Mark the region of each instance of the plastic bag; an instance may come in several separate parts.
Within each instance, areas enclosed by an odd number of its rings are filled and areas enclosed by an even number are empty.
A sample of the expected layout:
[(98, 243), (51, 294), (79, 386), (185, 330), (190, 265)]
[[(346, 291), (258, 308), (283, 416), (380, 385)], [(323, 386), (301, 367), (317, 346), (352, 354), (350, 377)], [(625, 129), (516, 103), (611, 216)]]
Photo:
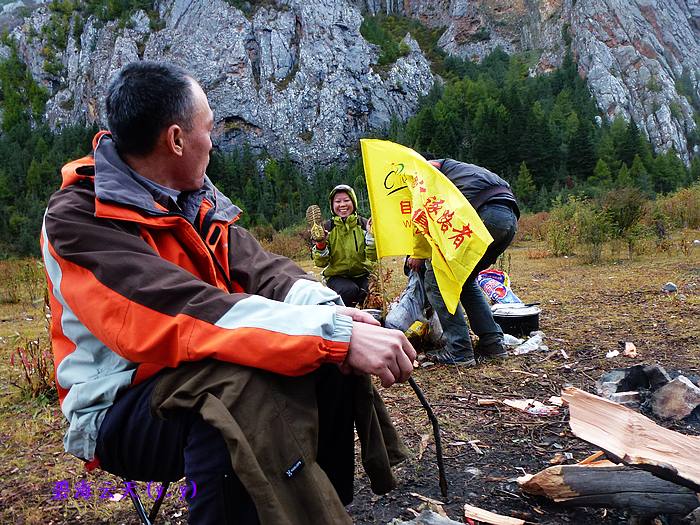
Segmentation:
[(424, 313), (425, 301), (425, 294), (423, 282), (418, 272), (412, 271), (409, 274), (408, 284), (401, 295), (398, 302), (388, 313), (385, 320), (385, 326), (389, 328), (398, 329), (405, 332), (417, 321), (425, 323), (427, 320)]
[(507, 274), (503, 271), (492, 269), (481, 271), (477, 278), (477, 283), (487, 297), (494, 303), (523, 303), (511, 290), (509, 286), (510, 280)]
[(425, 341), (428, 345), (435, 346), (439, 346), (441, 339), (443, 335), (443, 330), (436, 312), (434, 310), (428, 322), (428, 330), (425, 336)]

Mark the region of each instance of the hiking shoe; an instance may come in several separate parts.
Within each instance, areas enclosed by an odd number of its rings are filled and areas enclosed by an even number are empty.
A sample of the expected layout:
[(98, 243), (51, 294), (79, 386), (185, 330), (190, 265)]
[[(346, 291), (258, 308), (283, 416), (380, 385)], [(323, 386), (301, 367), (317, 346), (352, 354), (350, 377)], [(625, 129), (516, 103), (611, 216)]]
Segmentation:
[(312, 240), (315, 242), (323, 242), (326, 238), (326, 233), (322, 223), (322, 216), (320, 208), (318, 205), (310, 205), (306, 211), (306, 220), (310, 230)]
[(475, 359), (465, 354), (452, 354), (449, 350), (442, 348), (444, 349), (439, 350), (433, 354), (429, 355), (429, 360), (442, 364), (450, 364), (471, 367), (476, 365)]
[(500, 359), (508, 357), (508, 353), (502, 343), (495, 343), (487, 346), (478, 346), (477, 350), (480, 356), (484, 359), (489, 360), (496, 359)]

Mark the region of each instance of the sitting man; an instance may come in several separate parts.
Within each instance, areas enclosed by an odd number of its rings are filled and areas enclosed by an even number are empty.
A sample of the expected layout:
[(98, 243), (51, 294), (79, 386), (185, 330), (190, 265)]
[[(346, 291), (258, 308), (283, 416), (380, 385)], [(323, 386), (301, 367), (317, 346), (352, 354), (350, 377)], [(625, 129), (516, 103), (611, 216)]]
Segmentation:
[(409, 379), (415, 352), (402, 333), (382, 328), (369, 314), (343, 306), (337, 294), (309, 277), (290, 260), (266, 252), (245, 229), (233, 225), (241, 211), (216, 189), (205, 174), (212, 145), (213, 114), (201, 86), (184, 69), (164, 63), (136, 62), (122, 67), (107, 90), (106, 108), (110, 132), (101, 132), (94, 138), (92, 154), (63, 166), (63, 186), (49, 200), (42, 231), (42, 249), (47, 275), (52, 316), (51, 331), (60, 404), (70, 424), (63, 443), (68, 452), (127, 479), (161, 481), (186, 477), (198, 493), (188, 493), (191, 524), (252, 523), (336, 523), (350, 520), (342, 505), (351, 501), (354, 470), (353, 399), (348, 393), (348, 383), (375, 374), (385, 387)]
[[(479, 272), (493, 265), (511, 243), (517, 231), (517, 222), (520, 214), (516, 199), (508, 183), (497, 175), (482, 167), (450, 159), (430, 160), (433, 155), (423, 154), (436, 168), (440, 170), (465, 197), (477, 212), (493, 239), (486, 251), (463, 285), (460, 296), (461, 304), (453, 315), (448, 311), (441, 296), (430, 261), (425, 265), (425, 286), (428, 299), (438, 315), (447, 345), (445, 349), (436, 353), (432, 359), (440, 363), (472, 366), (476, 363), (468, 326), (464, 318), (465, 311), (472, 329), (479, 338), (479, 353), (486, 359), (506, 357), (507, 353), (503, 345), (503, 331), (494, 320), (491, 309), (477, 282)], [(407, 267), (418, 272), (423, 268), (424, 259), (411, 257), (407, 261)]]

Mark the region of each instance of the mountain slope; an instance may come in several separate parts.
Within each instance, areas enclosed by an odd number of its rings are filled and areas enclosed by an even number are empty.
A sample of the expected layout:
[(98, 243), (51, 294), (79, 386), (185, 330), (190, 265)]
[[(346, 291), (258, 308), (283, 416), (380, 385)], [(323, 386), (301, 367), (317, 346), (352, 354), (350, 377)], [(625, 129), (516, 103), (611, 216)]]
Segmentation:
[(659, 152), (675, 148), (686, 163), (697, 146), (694, 113), (700, 109), (698, 83), (700, 72), (700, 2), (696, 0), (517, 0), (509, 3), (503, 0), (341, 0), (336, 2), (291, 0), (249, 2), (189, 0), (163, 0), (150, 18), (142, 10), (133, 15), (125, 28), (117, 22), (102, 23), (95, 17), (71, 16), (64, 48), (57, 49), (52, 67), (47, 67), (47, 46), (51, 41), (52, 20), (57, 16), (46, 6), (39, 7), (11, 33), (35, 79), (52, 89), (46, 116), (53, 126), (76, 121), (105, 122), (99, 104), (110, 77), (123, 63), (141, 58), (174, 61), (191, 70), (207, 90), (217, 118), (218, 143), (224, 148), (247, 142), (276, 156), (289, 152), (292, 159), (304, 163), (329, 165), (347, 158), (347, 152), (365, 132), (386, 126), (394, 116), (404, 120), (416, 110), (419, 97), (427, 93), (435, 80), (426, 59), (410, 35), (404, 39), (409, 51), (389, 67), (377, 65), (379, 49), (362, 38), (359, 31), (363, 14), (396, 14), (416, 18), (426, 25), (445, 29), (439, 42), (447, 53), (470, 59), (481, 59), (498, 45), (509, 52), (531, 51), (537, 56), (532, 74), (546, 72), (559, 65), (569, 44), (604, 116), (632, 118)]

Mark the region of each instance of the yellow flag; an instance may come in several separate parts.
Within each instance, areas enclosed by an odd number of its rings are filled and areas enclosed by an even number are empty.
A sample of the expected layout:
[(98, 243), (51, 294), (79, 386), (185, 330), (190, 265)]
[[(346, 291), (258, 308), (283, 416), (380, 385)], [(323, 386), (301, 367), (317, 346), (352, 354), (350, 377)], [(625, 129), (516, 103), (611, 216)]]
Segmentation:
[[(439, 289), (449, 311), (455, 313), (463, 284), (485, 252), (493, 239), (474, 209), (461, 192), (438, 170), (412, 149), (392, 142), (374, 139), (361, 139), (361, 147), (372, 215), (373, 232), (379, 257), (411, 254), (423, 258), (430, 256)], [(430, 254), (414, 253), (414, 239), (417, 235), (423, 237), (430, 247)]]

